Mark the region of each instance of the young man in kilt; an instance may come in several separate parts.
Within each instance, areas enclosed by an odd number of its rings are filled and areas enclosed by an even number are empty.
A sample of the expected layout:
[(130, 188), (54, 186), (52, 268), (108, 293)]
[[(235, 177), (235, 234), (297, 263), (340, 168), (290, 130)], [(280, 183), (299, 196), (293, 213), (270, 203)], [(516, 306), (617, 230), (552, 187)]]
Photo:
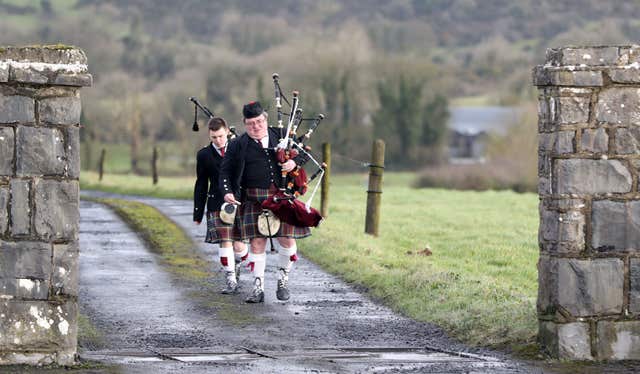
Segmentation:
[(237, 294), (240, 265), (248, 256), (248, 250), (241, 240), (238, 225), (223, 223), (220, 217), (221, 206), (224, 201), (222, 192), (219, 188), (219, 181), (220, 167), (227, 148), (229, 129), (223, 118), (215, 117), (208, 122), (208, 133), (211, 143), (197, 152), (197, 177), (194, 189), (194, 208), (193, 219), (197, 226), (201, 223), (206, 203), (207, 231), (205, 242), (219, 245), (219, 259), (226, 276), (226, 284), (222, 291), (223, 294)]
[[(264, 303), (264, 275), (266, 264), (266, 254), (267, 238), (258, 232), (257, 224), (258, 216), (262, 211), (261, 202), (278, 192), (278, 183), (281, 177), (281, 171), (292, 171), (296, 166), (295, 158), (279, 165), (274, 150), (284, 130), (268, 127), (267, 114), (258, 102), (250, 102), (243, 107), (244, 122), (246, 133), (230, 142), (227, 152), (221, 167), (221, 189), (224, 193), (224, 200), (229, 203), (240, 205), (240, 229), (243, 239), (250, 239), (249, 263), (254, 275), (254, 289), (246, 301), (250, 303)], [(288, 285), (288, 277), (293, 264), (297, 259), (296, 238), (302, 238), (310, 235), (309, 227), (296, 227), (282, 222), (274, 243), (278, 248), (278, 278), (276, 294), (278, 300), (288, 300), (290, 296)]]

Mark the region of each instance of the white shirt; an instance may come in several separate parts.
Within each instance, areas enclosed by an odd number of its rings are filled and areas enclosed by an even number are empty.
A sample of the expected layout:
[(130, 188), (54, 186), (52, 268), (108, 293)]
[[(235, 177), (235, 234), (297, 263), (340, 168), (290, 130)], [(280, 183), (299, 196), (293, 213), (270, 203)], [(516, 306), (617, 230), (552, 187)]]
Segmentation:
[(269, 139), (268, 135), (264, 137), (263, 137), (260, 141), (262, 145), (262, 148), (268, 148), (269, 144)]
[(222, 150), (223, 148), (226, 153), (227, 144), (229, 143), (225, 144), (225, 146), (218, 148), (214, 146), (213, 148), (217, 151), (220, 156), (222, 156), (221, 148)]

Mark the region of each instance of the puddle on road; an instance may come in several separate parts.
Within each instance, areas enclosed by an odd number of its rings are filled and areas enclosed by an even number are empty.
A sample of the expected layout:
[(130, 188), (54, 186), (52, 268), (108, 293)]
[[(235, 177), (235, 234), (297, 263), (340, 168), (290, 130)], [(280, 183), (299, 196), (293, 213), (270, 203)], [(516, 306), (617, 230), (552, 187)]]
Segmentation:
[(169, 360), (183, 362), (231, 362), (270, 359), (324, 360), (347, 363), (367, 363), (375, 365), (380, 364), (387, 366), (391, 364), (432, 363), (454, 362), (459, 363), (476, 363), (480, 365), (500, 366), (500, 362), (492, 358), (486, 358), (482, 356), (471, 356), (423, 350), (409, 349), (402, 350), (397, 348), (376, 348), (372, 349), (362, 348), (320, 348), (286, 352), (281, 351), (275, 352), (270, 351), (250, 353), (244, 352), (186, 352), (182, 350), (178, 353), (174, 353), (169, 350), (165, 349), (159, 354), (149, 351), (106, 351), (84, 352), (81, 356), (86, 359), (116, 363), (153, 362)]

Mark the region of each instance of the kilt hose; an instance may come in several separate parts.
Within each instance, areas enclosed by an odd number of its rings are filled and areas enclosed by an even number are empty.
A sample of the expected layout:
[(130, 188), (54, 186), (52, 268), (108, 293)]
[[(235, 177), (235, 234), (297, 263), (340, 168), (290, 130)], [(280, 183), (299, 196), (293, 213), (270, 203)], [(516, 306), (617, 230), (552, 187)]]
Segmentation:
[[(240, 206), (241, 219), (240, 230), (243, 239), (248, 239), (265, 236), (259, 233), (257, 223), (259, 214), (263, 211), (261, 203), (269, 197), (274, 195), (278, 191), (276, 187), (272, 185), (270, 189), (252, 188), (247, 188), (244, 192), (244, 198)], [(298, 227), (282, 222), (280, 228), (275, 237), (288, 237), (297, 239), (310, 236), (311, 232), (309, 227)]]
[(223, 241), (241, 241), (242, 239), (241, 233), (239, 229), (240, 219), (239, 215), (236, 216), (234, 225), (224, 223), (220, 218), (220, 211), (215, 211), (211, 212), (207, 212), (207, 232), (205, 242), (209, 243), (218, 244)]

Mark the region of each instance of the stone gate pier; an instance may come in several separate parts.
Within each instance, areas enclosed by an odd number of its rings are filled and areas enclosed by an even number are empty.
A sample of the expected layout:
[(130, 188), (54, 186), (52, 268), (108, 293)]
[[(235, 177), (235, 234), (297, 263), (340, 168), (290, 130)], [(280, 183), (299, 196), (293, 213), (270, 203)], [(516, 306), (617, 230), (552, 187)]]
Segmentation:
[(20, 48), (0, 48), (0, 364), (72, 364), (76, 353), (77, 328), (79, 192), (79, 128), (81, 105), (79, 92), (81, 87), (91, 85), (92, 79), (87, 71), (86, 56), (82, 50), (60, 46)]
[(640, 359), (640, 191), (638, 185), (640, 170), (640, 46), (568, 47), (548, 50), (546, 64), (535, 68), (533, 73), (534, 83), (539, 88), (539, 181), (540, 215), (539, 243), (540, 247), (538, 310), (540, 343), (555, 357), (580, 360)]

